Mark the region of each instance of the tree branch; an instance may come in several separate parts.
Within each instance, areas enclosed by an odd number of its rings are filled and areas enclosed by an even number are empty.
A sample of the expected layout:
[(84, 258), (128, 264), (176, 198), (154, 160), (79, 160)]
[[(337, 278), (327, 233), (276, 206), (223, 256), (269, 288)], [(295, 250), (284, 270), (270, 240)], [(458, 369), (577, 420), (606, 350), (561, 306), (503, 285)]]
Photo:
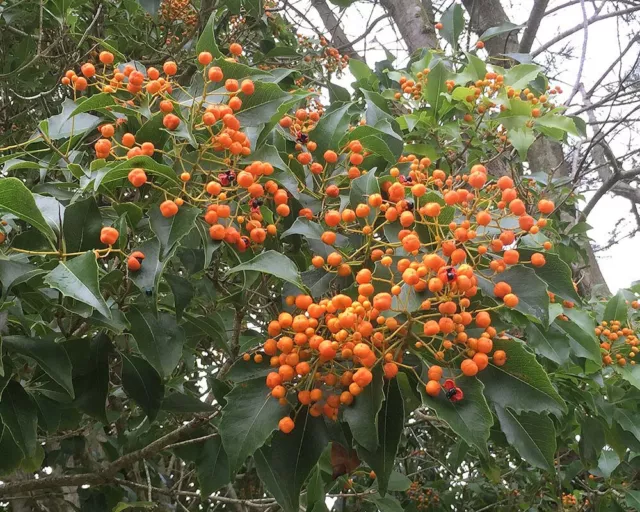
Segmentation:
[(541, 22), (544, 16), (549, 0), (535, 0), (525, 29), (522, 35), (519, 48), (519, 53), (528, 53), (530, 52)]
[[(611, 176), (594, 195), (590, 200), (582, 211), (582, 214), (586, 219), (590, 213), (602, 197), (619, 183), (624, 180), (628, 180), (640, 176), (640, 168), (638, 168), (630, 171), (613, 174)], [(640, 195), (640, 189), (638, 189), (638, 195)]]
[(103, 471), (58, 477), (47, 477), (38, 479), (6, 483), (0, 487), (0, 497), (13, 493), (67, 486), (98, 485), (106, 483), (110, 480), (122, 469), (156, 454), (163, 450), (168, 446), (179, 440), (182, 435), (208, 421), (220, 411), (216, 411), (215, 413), (205, 416), (195, 418), (187, 423), (153, 442), (141, 449), (125, 455), (119, 458), (107, 466)]
[(334, 47), (343, 49), (346, 54), (353, 58), (363, 60), (363, 57), (356, 52), (351, 42), (342, 28), (339, 21), (325, 0), (311, 0), (311, 3), (318, 13), (325, 27), (327, 32), (333, 34), (332, 39), (332, 43)]
[[(582, 23), (561, 33), (546, 43), (541, 46), (531, 53), (531, 57), (535, 57), (549, 48), (558, 42), (583, 29), (584, 24)], [(633, 7), (620, 11), (616, 11), (602, 15), (592, 16), (588, 21), (589, 25), (596, 22), (613, 17), (620, 16), (638, 11), (640, 10), (640, 6)]]

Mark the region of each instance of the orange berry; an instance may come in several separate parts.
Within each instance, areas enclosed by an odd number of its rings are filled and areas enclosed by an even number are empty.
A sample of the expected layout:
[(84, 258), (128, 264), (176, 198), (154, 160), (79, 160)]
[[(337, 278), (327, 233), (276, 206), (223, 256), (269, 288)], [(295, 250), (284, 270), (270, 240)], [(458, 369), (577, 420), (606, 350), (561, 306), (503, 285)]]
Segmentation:
[(278, 424), (279, 430), (286, 434), (290, 433), (294, 428), (295, 427), (294, 422), (289, 416), (286, 416), (281, 419)]
[(441, 387), (438, 381), (434, 380), (429, 380), (426, 385), (425, 388), (427, 394), (433, 397), (435, 397), (439, 395), (441, 390)]
[(472, 359), (466, 359), (462, 361), (460, 366), (461, 370), (465, 376), (470, 377), (475, 376), (478, 371), (478, 366)]

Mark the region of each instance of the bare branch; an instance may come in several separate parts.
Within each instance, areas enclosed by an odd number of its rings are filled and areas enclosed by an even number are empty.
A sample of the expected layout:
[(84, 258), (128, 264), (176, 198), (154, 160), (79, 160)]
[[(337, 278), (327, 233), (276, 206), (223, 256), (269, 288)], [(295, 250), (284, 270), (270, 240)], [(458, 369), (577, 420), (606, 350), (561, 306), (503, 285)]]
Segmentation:
[[(590, 213), (602, 197), (616, 186), (619, 182), (632, 179), (640, 176), (640, 168), (638, 168), (630, 171), (613, 174), (611, 176), (594, 195), (590, 200), (582, 211), (585, 218), (587, 218)], [(632, 189), (637, 191), (638, 198), (640, 199), (640, 189)]]
[(550, 0), (535, 0), (525, 29), (522, 36), (519, 48), (519, 53), (529, 53), (531, 49), (539, 28), (542, 19), (545, 15), (545, 11)]
[(569, 105), (579, 90), (580, 85), (585, 62), (588, 43), (588, 28), (589, 26), (585, 3), (585, 0), (581, 0), (581, 7), (583, 15), (583, 23), (584, 33), (582, 49), (578, 72), (576, 78), (574, 85), (569, 96), (565, 102), (565, 105)]

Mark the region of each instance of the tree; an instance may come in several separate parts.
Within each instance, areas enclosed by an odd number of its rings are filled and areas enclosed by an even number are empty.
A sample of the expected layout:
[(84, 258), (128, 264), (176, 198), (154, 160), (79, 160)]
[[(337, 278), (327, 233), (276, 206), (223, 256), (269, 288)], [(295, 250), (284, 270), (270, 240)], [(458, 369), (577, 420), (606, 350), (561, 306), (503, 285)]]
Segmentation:
[[(473, 29), (486, 34), (471, 48), (462, 47), (465, 11), (455, 3), (437, 19), (445, 51), (418, 47), (402, 70), (388, 59), (371, 70), (362, 54), (350, 60), (337, 49), (358, 50), (341, 30), (315, 38), (299, 36), (286, 17), (306, 13), (248, 2), (200, 5), (173, 1), (148, 15), (136, 4), (59, 5), (53, 11), (40, 4), (14, 4), (20, 23), (3, 36), (19, 42), (37, 30), (33, 59), (61, 77), (40, 107), (17, 86), (35, 63), (12, 64), (3, 98), (8, 112), (24, 120), (24, 131), (6, 129), (0, 182), (2, 318), (0, 353), (0, 506), (14, 510), (215, 510), (369, 510), (608, 509), (635, 510), (640, 500), (635, 481), (638, 447), (638, 284), (611, 296), (594, 298), (578, 286), (584, 240), (575, 191), (540, 152), (563, 160), (562, 145), (585, 137), (582, 123), (557, 107), (558, 90), (536, 64), (482, 59), (482, 47), (506, 48), (513, 27), (492, 30), (465, 2)], [(633, 170), (620, 170), (605, 181), (601, 194), (622, 191)], [(44, 58), (59, 45), (78, 48), (74, 64)], [(421, 20), (421, 27), (399, 26), (401, 32), (435, 40), (435, 32)], [(355, 79), (352, 93), (330, 80), (346, 69)], [(533, 22), (519, 44), (525, 51), (536, 33)], [(144, 36), (135, 45), (125, 29), (133, 23)], [(432, 21), (426, 2), (416, 19)], [(330, 8), (323, 19), (340, 24)], [(535, 3), (539, 17), (547, 3)]]

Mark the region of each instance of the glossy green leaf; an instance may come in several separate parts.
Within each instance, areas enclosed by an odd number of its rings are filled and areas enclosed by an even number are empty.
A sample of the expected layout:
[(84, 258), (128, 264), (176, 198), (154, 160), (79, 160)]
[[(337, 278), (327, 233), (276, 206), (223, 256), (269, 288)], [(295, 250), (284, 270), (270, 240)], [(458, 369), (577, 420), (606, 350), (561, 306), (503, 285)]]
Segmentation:
[(210, 52), (215, 58), (223, 57), (223, 55), (218, 48), (215, 37), (216, 13), (214, 10), (211, 14), (196, 44), (196, 54), (206, 51)]
[(552, 421), (547, 415), (527, 412), (516, 414), (513, 410), (496, 406), (496, 411), (500, 424), (501, 429), (504, 433), (509, 443), (517, 449), (521, 457), (533, 466), (552, 472), (554, 468), (553, 464), (556, 447), (556, 432)]
[(605, 308), (603, 319), (607, 321), (618, 320), (622, 324), (626, 323), (628, 316), (628, 308), (625, 296), (621, 289), (616, 295), (609, 299)]
[(178, 242), (188, 235), (191, 230), (195, 227), (195, 220), (201, 212), (200, 208), (184, 205), (179, 209), (177, 214), (169, 218), (164, 217), (157, 206), (151, 208), (149, 214), (149, 218), (151, 229), (156, 235), (161, 245), (161, 249), (160, 258), (164, 260)]
[[(100, 233), (103, 226), (103, 221), (98, 206), (94, 197), (89, 198), (70, 204), (65, 211), (63, 227), (63, 232), (65, 241), (66, 251), (70, 253), (86, 251), (102, 247), (100, 240)], [(127, 236), (125, 231), (121, 236)]]
[(506, 33), (510, 33), (514, 31), (518, 31), (527, 25), (519, 25), (509, 22), (505, 22), (497, 26), (491, 27), (485, 30), (479, 38), (481, 41), (486, 41), (492, 38)]
[(196, 471), (201, 493), (206, 496), (211, 494), (230, 482), (231, 477), (228, 459), (220, 436), (216, 436), (205, 441), (201, 448), (201, 452), (196, 460)]
[(355, 398), (352, 404), (344, 409), (343, 418), (348, 424), (355, 440), (362, 447), (370, 452), (376, 452), (379, 445), (379, 441), (377, 423), (379, 414), (384, 397), (383, 386), (383, 373), (379, 364), (372, 369), (373, 379), (371, 383), (363, 389), (361, 393)]
[(278, 84), (255, 80), (255, 92), (248, 96), (243, 93), (238, 95), (242, 101), (242, 107), (235, 115), (242, 125), (248, 127), (259, 126), (267, 123), (283, 103), (291, 98), (291, 95), (282, 90)]
[(315, 466), (329, 440), (327, 429), (323, 418), (314, 418), (304, 408), (297, 416), (295, 422), (295, 428), (288, 434), (278, 432), (274, 435), (270, 445), (260, 449), (254, 456), (258, 475), (265, 486), (275, 498), (285, 512), (298, 512), (301, 489), (305, 481)]
[(183, 313), (195, 295), (195, 290), (191, 283), (186, 279), (178, 275), (170, 274), (165, 274), (165, 279), (168, 283), (172, 291), (174, 298), (175, 311), (177, 320), (180, 321)]
[(478, 378), (484, 383), (484, 393), (488, 400), (498, 406), (511, 409), (516, 413), (526, 412), (551, 413), (560, 418), (566, 411), (566, 404), (551, 384), (548, 376), (533, 354), (525, 346), (523, 342), (514, 338), (506, 339), (494, 339), (493, 350), (504, 350), (507, 355), (507, 362), (502, 366), (497, 366), (492, 363), (484, 370), (478, 374)]
[(304, 289), (304, 285), (301, 280), (299, 272), (295, 264), (286, 256), (273, 250), (267, 250), (251, 260), (230, 269), (227, 273), (234, 273), (242, 271), (255, 271), (269, 274), (295, 285), (301, 289)]
[(37, 440), (37, 409), (33, 400), (18, 382), (13, 380), (8, 383), (2, 395), (0, 402), (0, 417), (5, 427), (5, 432), (8, 431), (11, 435), (15, 443), (26, 457), (32, 457), (36, 454)]
[(63, 387), (68, 392), (71, 397), (74, 397), (74, 391), (72, 381), (72, 367), (68, 356), (63, 346), (50, 340), (40, 339), (36, 339), (24, 336), (5, 336), (3, 340), (4, 347), (10, 351), (29, 357), (35, 360), (39, 365), (52, 379)]
[(2, 295), (5, 296), (11, 288), (29, 280), (30, 279), (38, 275), (46, 273), (46, 271), (23, 261), (12, 260), (3, 258), (0, 258), (0, 283), (2, 286)]
[(5, 177), (0, 180), (0, 213), (9, 213), (24, 221), (38, 230), (50, 240), (55, 240), (56, 237), (52, 229), (48, 224), (37, 206), (33, 195), (20, 179), (10, 177)]
[(435, 411), (438, 417), (445, 421), (454, 432), (467, 443), (476, 448), (482, 455), (488, 455), (487, 444), (490, 429), (493, 423), (493, 418), (483, 394), (484, 387), (481, 381), (475, 378), (460, 377), (456, 378), (456, 386), (460, 388), (464, 394), (463, 400), (456, 402), (450, 402), (442, 391), (436, 398), (427, 395), (423, 385), (418, 385), (425, 406)]
[(58, 265), (55, 269), (45, 276), (44, 281), (52, 287), (60, 291), (64, 296), (72, 298), (90, 306), (107, 318), (111, 318), (111, 313), (101, 293), (98, 278), (98, 267), (95, 254), (91, 251), (66, 261), (60, 261)]
[(226, 396), (227, 404), (223, 410), (222, 417), (219, 427), (224, 448), (227, 454), (231, 473), (235, 474), (248, 456), (252, 454), (263, 445), (273, 431), (277, 428), (279, 420), (288, 413), (288, 407), (281, 406), (277, 400), (271, 396), (269, 388), (265, 385), (265, 378), (258, 378), (238, 384)]
[(122, 383), (125, 393), (134, 400), (136, 401), (146, 414), (152, 423), (161, 407), (164, 394), (164, 385), (160, 376), (156, 370), (146, 361), (140, 357), (131, 355), (122, 354)]
[(541, 69), (538, 65), (532, 64), (520, 64), (515, 66), (514, 66), (507, 71), (504, 76), (504, 83), (506, 86), (510, 86), (514, 89), (522, 89), (526, 87), (528, 83), (535, 79), (538, 74), (540, 73)]
[(385, 400), (382, 405), (377, 419), (378, 437), (378, 446), (375, 451), (371, 451), (358, 445), (358, 456), (363, 460), (375, 471), (378, 488), (381, 495), (385, 495), (390, 486), (390, 480), (396, 455), (404, 427), (404, 403), (396, 378), (385, 382), (384, 388), (385, 392)]
[(465, 25), (465, 21), (462, 7), (459, 3), (454, 2), (445, 10), (440, 19), (443, 27), (440, 31), (440, 33), (444, 38), (453, 48), (454, 52), (458, 49), (458, 40), (464, 29)]
[(178, 325), (174, 316), (163, 312), (156, 316), (152, 311), (133, 306), (126, 315), (131, 326), (130, 331), (137, 343), (138, 347), (145, 358), (158, 372), (162, 377), (169, 377), (182, 356), (182, 347), (184, 343), (184, 331)]

